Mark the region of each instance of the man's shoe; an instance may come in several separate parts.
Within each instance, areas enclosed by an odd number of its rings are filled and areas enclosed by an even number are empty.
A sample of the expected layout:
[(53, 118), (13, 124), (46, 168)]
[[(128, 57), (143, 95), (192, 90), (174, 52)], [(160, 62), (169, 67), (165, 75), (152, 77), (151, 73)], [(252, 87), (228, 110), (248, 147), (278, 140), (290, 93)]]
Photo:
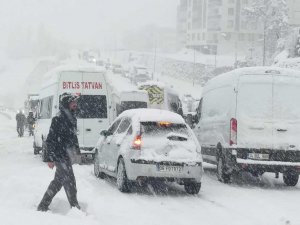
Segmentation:
[(42, 205), (39, 205), (37, 209), (37, 211), (45, 212), (49, 210), (49, 208)]

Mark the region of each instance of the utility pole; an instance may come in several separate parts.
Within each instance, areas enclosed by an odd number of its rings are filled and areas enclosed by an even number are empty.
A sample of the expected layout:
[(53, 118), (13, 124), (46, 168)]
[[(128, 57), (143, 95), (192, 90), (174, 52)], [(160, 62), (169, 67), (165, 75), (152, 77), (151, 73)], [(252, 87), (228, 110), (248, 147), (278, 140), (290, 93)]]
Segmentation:
[(193, 54), (194, 52), (193, 56), (194, 54), (193, 63), (193, 85), (194, 87), (195, 77), (195, 46), (193, 49)]
[(154, 75), (156, 67), (156, 57), (157, 45), (157, 41), (155, 38), (154, 45), (154, 57), (153, 61), (154, 59), (153, 66), (152, 80), (154, 80)]
[(263, 36), (263, 66), (265, 66), (265, 62), (266, 52), (266, 21), (264, 21)]

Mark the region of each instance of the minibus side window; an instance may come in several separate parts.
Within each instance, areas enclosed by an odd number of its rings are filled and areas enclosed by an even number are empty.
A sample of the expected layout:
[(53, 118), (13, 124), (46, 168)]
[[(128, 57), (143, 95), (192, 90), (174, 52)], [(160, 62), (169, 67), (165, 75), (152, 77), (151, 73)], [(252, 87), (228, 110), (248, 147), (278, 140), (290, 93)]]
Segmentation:
[(53, 97), (54, 96), (48, 96), (50, 97), (43, 98), (41, 101), (40, 111), (39, 118), (42, 119), (50, 119), (52, 114)]

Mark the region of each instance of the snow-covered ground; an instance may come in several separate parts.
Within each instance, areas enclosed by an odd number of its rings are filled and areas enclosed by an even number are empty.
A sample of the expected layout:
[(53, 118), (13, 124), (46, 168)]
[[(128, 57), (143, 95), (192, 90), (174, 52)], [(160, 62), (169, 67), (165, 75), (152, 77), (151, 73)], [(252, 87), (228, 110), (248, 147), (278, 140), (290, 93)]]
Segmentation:
[(295, 225), (300, 224), (299, 208), (300, 186), (286, 188), (281, 179), (277, 180), (271, 175), (264, 175), (261, 179), (245, 174), (235, 177), (233, 183), (229, 185), (221, 183), (217, 181), (215, 168), (206, 164), (201, 190), (198, 195), (190, 196), (184, 192), (183, 187), (172, 184), (157, 188), (136, 189), (131, 193), (125, 194), (118, 191), (115, 182), (108, 178), (103, 180), (97, 179), (93, 174), (93, 165), (75, 165), (74, 170), (77, 181), (79, 200), (84, 212), (74, 209), (70, 209), (63, 188), (54, 199), (51, 205), (51, 211), (45, 213), (36, 211), (36, 207), (54, 175), (54, 170), (50, 170), (41, 160), (40, 156), (33, 155), (32, 144), (32, 137), (18, 138), (15, 129), (14, 115), (9, 116), (0, 114), (1, 133), (0, 140), (0, 224), (9, 225), (71, 224), (76, 225), (113, 224), (111, 225), (142, 224), (172, 225), (191, 224), (222, 225), (226, 224), (237, 225), (281, 225), (290, 224)]

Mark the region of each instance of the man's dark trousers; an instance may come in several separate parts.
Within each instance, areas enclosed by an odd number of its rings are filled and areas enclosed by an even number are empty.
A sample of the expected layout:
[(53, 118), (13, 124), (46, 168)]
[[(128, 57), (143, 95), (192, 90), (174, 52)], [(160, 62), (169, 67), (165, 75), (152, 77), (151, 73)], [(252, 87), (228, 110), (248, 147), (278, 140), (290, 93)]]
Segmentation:
[(55, 162), (55, 164), (56, 170), (54, 179), (50, 184), (40, 204), (43, 208), (48, 208), (52, 200), (57, 193), (62, 187), (63, 186), (64, 188), (69, 202), (72, 207), (78, 207), (79, 205), (77, 199), (77, 193), (76, 182), (73, 171), (72, 165), (70, 161), (65, 161), (67, 162)]

